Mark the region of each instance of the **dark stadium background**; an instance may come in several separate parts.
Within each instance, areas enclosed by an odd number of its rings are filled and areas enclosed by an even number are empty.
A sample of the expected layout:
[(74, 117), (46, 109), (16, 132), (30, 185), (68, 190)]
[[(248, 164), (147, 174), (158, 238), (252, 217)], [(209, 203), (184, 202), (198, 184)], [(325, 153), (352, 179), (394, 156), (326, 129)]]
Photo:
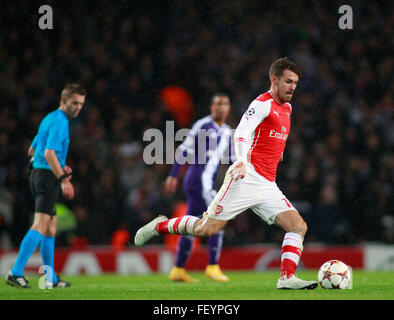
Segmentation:
[[(366, 241), (394, 242), (393, 185), (393, 105), (393, 35), (394, 16), (393, 3), (389, 1), (347, 1), (354, 13), (353, 30), (341, 30), (338, 25), (340, 1), (62, 1), (28, 2), (18, 5), (11, 0), (0, 4), (0, 244), (16, 247), (31, 224), (33, 205), (29, 192), (26, 171), (28, 163), (27, 150), (43, 116), (58, 107), (60, 90), (69, 82), (79, 82), (87, 88), (88, 93), (86, 105), (79, 118), (72, 122), (68, 163), (74, 170), (73, 180), (77, 197), (71, 201), (62, 201), (71, 211), (76, 220), (71, 229), (59, 231), (57, 246), (67, 246), (82, 239), (93, 245), (110, 244), (116, 230), (126, 230), (133, 238), (137, 229), (159, 213), (170, 214), (177, 203), (185, 199), (181, 187), (174, 198), (163, 195), (163, 184), (171, 165), (145, 165), (142, 159), (143, 132), (151, 127), (165, 131), (165, 120), (174, 120), (174, 116), (159, 97), (160, 90), (171, 85), (179, 86), (190, 92), (195, 112), (192, 121), (209, 113), (209, 97), (219, 90), (227, 93), (233, 102), (230, 123), (234, 128), (250, 102), (260, 93), (268, 89), (268, 69), (271, 62), (278, 57), (287, 56), (302, 65), (303, 74), (293, 100), (292, 128), (283, 161), (279, 166), (278, 185), (310, 224), (306, 242), (357, 244)], [(281, 238), (281, 230), (267, 226), (254, 215), (244, 213), (226, 227), (224, 245), (274, 242)], [(38, 9), (43, 3), (53, 7), (53, 30), (40, 30), (38, 26)], [(163, 237), (154, 239), (153, 243), (163, 243)]]

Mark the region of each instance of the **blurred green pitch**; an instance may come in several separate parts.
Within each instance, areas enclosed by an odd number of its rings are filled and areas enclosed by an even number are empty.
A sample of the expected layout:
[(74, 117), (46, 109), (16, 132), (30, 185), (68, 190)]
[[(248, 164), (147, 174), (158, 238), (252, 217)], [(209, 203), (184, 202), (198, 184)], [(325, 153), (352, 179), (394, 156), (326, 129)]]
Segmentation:
[[(326, 290), (319, 287), (314, 290), (293, 291), (276, 289), (276, 282), (278, 278), (278, 272), (225, 272), (232, 279), (227, 283), (218, 283), (206, 278), (202, 272), (192, 272), (193, 277), (200, 279), (199, 283), (191, 283), (170, 282), (167, 274), (135, 275), (120, 275), (110, 274), (95, 276), (63, 276), (64, 279), (72, 282), (72, 288), (62, 289), (43, 290), (38, 288), (39, 276), (28, 276), (29, 282), (33, 289), (23, 290), (7, 285), (4, 280), (0, 284), (0, 300), (299, 300), (394, 300), (394, 272), (390, 271), (372, 272), (353, 270), (354, 281), (352, 290)], [(296, 274), (301, 278), (306, 279), (316, 279), (317, 275), (317, 271), (302, 271)]]

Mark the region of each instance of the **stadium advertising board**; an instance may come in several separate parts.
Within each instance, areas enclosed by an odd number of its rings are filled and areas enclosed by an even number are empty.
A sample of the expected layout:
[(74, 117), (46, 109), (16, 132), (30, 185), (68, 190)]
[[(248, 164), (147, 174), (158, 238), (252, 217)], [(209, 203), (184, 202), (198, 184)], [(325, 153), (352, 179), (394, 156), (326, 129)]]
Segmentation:
[[(65, 275), (80, 274), (97, 274), (108, 273), (131, 274), (147, 274), (155, 272), (168, 273), (173, 265), (175, 257), (175, 252), (160, 246), (153, 246), (144, 248), (120, 250), (115, 250), (110, 247), (90, 247), (82, 249), (57, 249), (55, 255), (55, 267), (58, 272)], [(300, 268), (309, 269), (317, 269), (326, 261), (334, 258), (345, 262), (355, 269), (379, 270), (394, 270), (394, 249), (390, 246), (381, 245), (349, 246), (317, 246), (307, 245), (304, 251)], [(280, 262), (280, 248), (276, 246), (268, 246), (258, 245), (247, 248), (243, 247), (232, 247), (224, 248), (220, 260), (221, 267), (225, 270), (253, 270), (257, 271), (272, 270), (279, 270)], [(187, 269), (196, 271), (204, 269), (208, 260), (208, 253), (204, 247), (200, 246), (194, 250), (191, 257), (186, 266)], [(9, 271), (15, 261), (18, 253), (14, 250), (0, 251), (0, 271), (3, 275)], [(26, 268), (26, 273), (36, 273), (42, 263), (40, 254), (38, 250), (30, 259)]]

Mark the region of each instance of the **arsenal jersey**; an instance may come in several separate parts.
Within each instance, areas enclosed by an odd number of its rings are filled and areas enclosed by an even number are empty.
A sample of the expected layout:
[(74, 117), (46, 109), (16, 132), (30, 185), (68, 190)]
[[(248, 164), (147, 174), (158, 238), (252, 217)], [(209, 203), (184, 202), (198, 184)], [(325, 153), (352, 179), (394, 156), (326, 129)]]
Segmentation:
[(235, 132), (235, 138), (238, 143), (249, 143), (249, 150), (247, 154), (247, 159), (253, 166), (258, 173), (270, 181), (275, 181), (278, 164), (285, 148), (290, 128), (290, 118), (292, 109), (290, 104), (286, 102), (282, 104), (278, 103), (268, 91), (255, 99), (249, 106), (247, 110), (244, 114)]

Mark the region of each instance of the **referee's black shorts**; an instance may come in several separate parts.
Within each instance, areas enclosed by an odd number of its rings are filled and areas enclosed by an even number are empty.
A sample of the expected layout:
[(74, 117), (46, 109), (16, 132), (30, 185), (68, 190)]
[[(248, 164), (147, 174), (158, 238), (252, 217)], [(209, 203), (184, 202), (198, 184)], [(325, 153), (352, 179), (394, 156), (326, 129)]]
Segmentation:
[(61, 191), (60, 187), (60, 183), (54, 174), (50, 170), (42, 169), (33, 169), (30, 175), (30, 187), (32, 195), (34, 199), (34, 212), (46, 213), (52, 216), (56, 215), (55, 205), (59, 197)]

